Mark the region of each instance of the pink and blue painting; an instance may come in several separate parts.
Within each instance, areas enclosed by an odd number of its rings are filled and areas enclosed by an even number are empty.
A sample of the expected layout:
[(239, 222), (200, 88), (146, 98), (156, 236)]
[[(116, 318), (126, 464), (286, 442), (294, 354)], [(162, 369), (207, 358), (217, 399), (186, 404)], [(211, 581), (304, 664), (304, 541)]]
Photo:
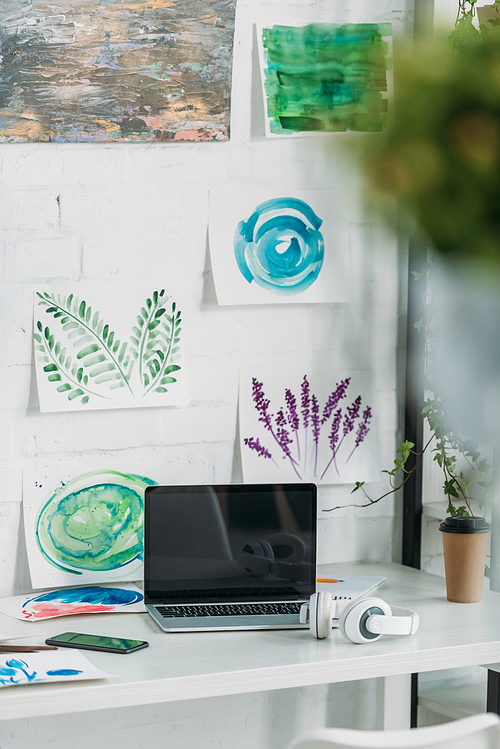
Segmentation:
[(50, 0), (0, 2), (0, 142), (135, 142), (221, 141), (229, 139), (229, 128), (234, 22), (236, 0), (59, 0), (55, 3)]
[(0, 611), (15, 618), (26, 621), (37, 621), (70, 615), (87, 614), (131, 612), (145, 612), (143, 592), (131, 584), (118, 584), (111, 586), (91, 585), (45, 591), (0, 599)]

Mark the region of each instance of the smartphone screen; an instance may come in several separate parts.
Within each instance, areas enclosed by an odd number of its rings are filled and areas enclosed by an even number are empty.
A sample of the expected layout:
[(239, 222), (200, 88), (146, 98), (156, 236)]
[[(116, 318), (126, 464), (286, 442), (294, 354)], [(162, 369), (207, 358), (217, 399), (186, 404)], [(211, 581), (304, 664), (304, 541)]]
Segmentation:
[(46, 639), (46, 644), (58, 646), (121, 653), (129, 653), (147, 647), (149, 642), (132, 639), (126, 639), (104, 636), (71, 632), (66, 632)]

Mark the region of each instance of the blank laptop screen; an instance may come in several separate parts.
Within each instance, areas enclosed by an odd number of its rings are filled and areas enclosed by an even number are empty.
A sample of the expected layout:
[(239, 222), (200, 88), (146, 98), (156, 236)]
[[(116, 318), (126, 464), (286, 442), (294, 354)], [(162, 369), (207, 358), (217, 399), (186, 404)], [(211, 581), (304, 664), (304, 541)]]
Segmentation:
[(235, 601), (298, 600), (309, 598), (315, 590), (317, 491), (315, 484), (253, 485), (235, 485), (148, 487), (145, 494), (145, 603), (189, 603)]

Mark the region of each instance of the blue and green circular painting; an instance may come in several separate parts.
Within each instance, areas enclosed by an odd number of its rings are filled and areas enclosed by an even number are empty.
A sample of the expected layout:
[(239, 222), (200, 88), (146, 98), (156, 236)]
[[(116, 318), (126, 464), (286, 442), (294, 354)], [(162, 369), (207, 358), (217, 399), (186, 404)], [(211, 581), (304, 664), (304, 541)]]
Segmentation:
[(145, 488), (157, 482), (137, 475), (103, 470), (77, 476), (58, 488), (39, 511), (36, 522), (36, 539), (41, 552), (52, 565), (65, 571), (80, 574), (84, 572), (106, 573), (123, 568), (133, 562), (142, 563), (144, 531), (143, 524), (143, 500)]

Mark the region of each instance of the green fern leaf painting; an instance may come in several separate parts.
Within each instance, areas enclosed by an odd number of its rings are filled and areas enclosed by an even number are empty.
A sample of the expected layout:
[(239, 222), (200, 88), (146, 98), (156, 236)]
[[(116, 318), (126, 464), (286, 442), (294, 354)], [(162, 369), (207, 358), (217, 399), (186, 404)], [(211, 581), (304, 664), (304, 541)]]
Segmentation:
[[(98, 306), (87, 296), (47, 292), (34, 292), (34, 341), (36, 373), (41, 412), (178, 405), (188, 403), (182, 352), (182, 324), (181, 313), (176, 304), (162, 289), (136, 298), (135, 292), (107, 293)], [(127, 322), (125, 316), (130, 310), (131, 319)]]

